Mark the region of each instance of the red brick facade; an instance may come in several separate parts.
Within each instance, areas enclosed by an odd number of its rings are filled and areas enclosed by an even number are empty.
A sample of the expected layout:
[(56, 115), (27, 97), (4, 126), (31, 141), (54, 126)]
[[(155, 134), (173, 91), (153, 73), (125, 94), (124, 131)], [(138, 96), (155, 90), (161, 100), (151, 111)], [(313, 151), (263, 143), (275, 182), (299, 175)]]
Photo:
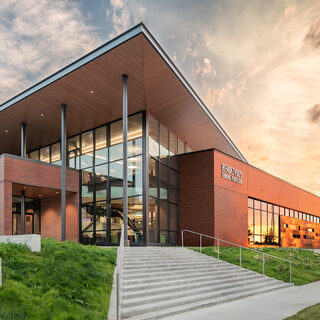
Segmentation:
[[(216, 150), (208, 150), (182, 155), (179, 159), (179, 230), (187, 229), (221, 238), (242, 245), (248, 246), (248, 197), (250, 197), (318, 216), (320, 211), (320, 198), (250, 165), (226, 155)], [(290, 245), (320, 247), (317, 239), (305, 241), (300, 241), (293, 240), (293, 233), (285, 232), (281, 229), (281, 245), (286, 246)], [(242, 171), (242, 183), (237, 183), (223, 178), (221, 174), (222, 163), (223, 164)], [(304, 229), (311, 225), (319, 229), (320, 225), (306, 221), (298, 224)], [(186, 245), (199, 245), (198, 237), (187, 239)], [(282, 222), (287, 217), (281, 217)]]
[[(0, 235), (8, 235), (12, 234), (12, 204), (13, 186), (25, 186), (26, 197), (30, 191), (34, 192), (41, 193), (41, 235), (44, 237), (52, 237), (58, 240), (61, 240), (61, 216), (60, 199), (61, 179), (61, 167), (45, 163), (8, 155), (2, 155), (0, 158)], [(66, 222), (66, 240), (79, 241), (79, 171), (68, 169), (66, 181), (67, 181)]]

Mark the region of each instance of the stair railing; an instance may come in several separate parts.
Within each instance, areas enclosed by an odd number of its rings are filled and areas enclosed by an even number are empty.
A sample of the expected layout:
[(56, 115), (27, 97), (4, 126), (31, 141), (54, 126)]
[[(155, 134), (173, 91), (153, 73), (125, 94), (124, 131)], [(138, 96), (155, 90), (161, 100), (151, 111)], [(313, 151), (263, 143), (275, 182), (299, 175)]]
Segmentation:
[(266, 256), (286, 262), (288, 262), (290, 266), (289, 268), (290, 272), (289, 278), (291, 279), (289, 281), (291, 284), (292, 280), (292, 261), (268, 254), (254, 249), (246, 247), (221, 239), (215, 237), (200, 233), (189, 230), (182, 230), (181, 233), (181, 237), (182, 247), (184, 247), (184, 232), (188, 232), (194, 234), (199, 235), (200, 249), (200, 253), (202, 253), (202, 238), (204, 237), (216, 240), (217, 242), (217, 256), (220, 261), (220, 242), (226, 243), (233, 246), (239, 247), (240, 251), (239, 253), (240, 255), (239, 263), (240, 261), (240, 267), (242, 267), (242, 249), (244, 249), (258, 253), (262, 255), (262, 270), (263, 276), (265, 273), (265, 256)]
[(123, 267), (124, 247), (124, 226), (122, 226), (120, 241), (119, 246), (117, 251), (116, 272), (116, 320), (118, 320), (122, 318), (122, 308), (121, 304), (122, 300), (122, 287), (123, 271)]

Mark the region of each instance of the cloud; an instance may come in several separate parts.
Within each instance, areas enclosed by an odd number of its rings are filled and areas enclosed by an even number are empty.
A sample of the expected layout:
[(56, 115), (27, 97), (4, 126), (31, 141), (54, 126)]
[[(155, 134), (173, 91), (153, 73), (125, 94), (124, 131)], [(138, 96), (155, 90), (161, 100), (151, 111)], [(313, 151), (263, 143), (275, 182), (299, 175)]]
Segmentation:
[(203, 78), (211, 77), (215, 77), (217, 73), (217, 71), (212, 67), (211, 62), (209, 58), (204, 58), (202, 62), (197, 61), (193, 67), (193, 76), (194, 78), (198, 77)]
[(59, 69), (95, 47), (100, 43), (99, 38), (93, 34), (90, 27), (86, 22), (76, 2), (67, 0), (63, 0), (53, 1), (45, 0), (39, 1), (35, 0), (13, 1), (0, 1), (0, 12), (1, 16), (0, 25), (0, 79), (2, 79), (0, 90), (0, 100), (4, 101), (31, 85)]
[(317, 49), (320, 47), (320, 20), (311, 25), (304, 39), (304, 43), (307, 45), (311, 46), (312, 48)]
[(296, 5), (294, 5), (287, 7), (284, 11), (284, 15), (287, 16), (296, 12)]
[(307, 111), (308, 119), (311, 123), (318, 123), (320, 119), (320, 104), (317, 104), (315, 105)]

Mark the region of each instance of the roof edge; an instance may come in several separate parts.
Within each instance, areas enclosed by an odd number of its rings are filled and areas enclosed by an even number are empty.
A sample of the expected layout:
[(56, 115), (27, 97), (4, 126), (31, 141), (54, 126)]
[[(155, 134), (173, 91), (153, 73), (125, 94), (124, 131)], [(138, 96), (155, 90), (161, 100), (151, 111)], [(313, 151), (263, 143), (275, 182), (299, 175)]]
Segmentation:
[(174, 73), (197, 102), (209, 118), (214, 124), (218, 129), (234, 150), (238, 155), (243, 162), (248, 163), (247, 161), (240, 151), (222, 127), (202, 100), (189, 83), (176, 66), (154, 37), (151, 33), (143, 23), (141, 23), (142, 31), (143, 33), (151, 44), (152, 45)]
[(0, 112), (6, 109), (16, 103), (31, 95), (47, 86), (69, 74), (79, 68), (95, 59), (129, 40), (138, 35), (142, 33), (142, 27), (143, 23), (139, 23), (130, 29), (121, 34), (102, 45), (73, 62), (65, 67), (54, 73), (37, 83), (11, 98), (0, 105)]

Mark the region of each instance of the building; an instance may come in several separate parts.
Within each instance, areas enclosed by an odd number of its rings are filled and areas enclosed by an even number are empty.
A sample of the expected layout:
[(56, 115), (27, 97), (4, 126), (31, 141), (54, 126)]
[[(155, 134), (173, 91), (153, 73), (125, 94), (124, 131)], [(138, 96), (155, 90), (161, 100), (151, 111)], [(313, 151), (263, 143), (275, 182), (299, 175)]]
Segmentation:
[[(0, 107), (0, 234), (40, 233), (44, 237), (53, 237), (59, 240), (79, 241), (86, 244), (109, 245), (118, 244), (123, 221), (127, 216), (128, 238), (132, 245), (174, 245), (178, 243), (181, 229), (189, 229), (245, 245), (270, 245), (320, 247), (320, 198), (249, 165), (243, 156), (201, 100), (143, 24), (140, 24), (4, 103)], [(195, 244), (199, 240), (190, 236), (184, 240)]]

